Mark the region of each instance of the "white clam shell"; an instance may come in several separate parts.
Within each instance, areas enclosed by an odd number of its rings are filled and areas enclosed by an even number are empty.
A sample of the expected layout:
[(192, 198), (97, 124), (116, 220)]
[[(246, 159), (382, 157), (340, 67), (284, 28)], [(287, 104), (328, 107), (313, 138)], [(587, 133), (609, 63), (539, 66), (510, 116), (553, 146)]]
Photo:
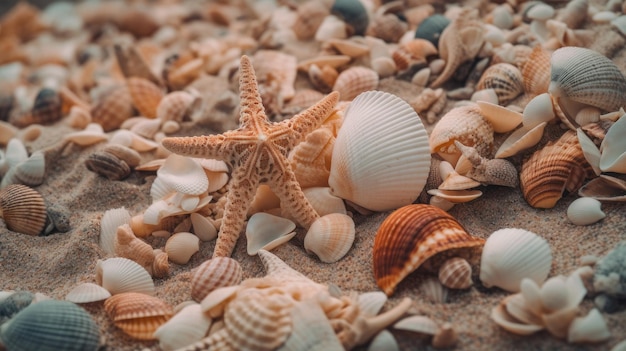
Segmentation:
[(127, 209), (123, 208), (110, 209), (105, 212), (100, 222), (100, 239), (99, 244), (102, 250), (108, 254), (115, 255), (115, 239), (117, 231), (117, 227), (124, 224), (130, 224), (131, 220), (131, 216)]
[(159, 340), (159, 346), (165, 351), (170, 351), (179, 349), (192, 344), (204, 338), (210, 327), (212, 319), (202, 312), (201, 305), (196, 303), (185, 307), (155, 331), (154, 337)]
[(187, 232), (180, 232), (171, 236), (167, 241), (165, 247), (165, 251), (168, 255), (168, 258), (173, 262), (177, 264), (186, 264), (190, 259), (192, 255), (199, 251), (199, 238), (194, 234)]
[(570, 221), (576, 225), (589, 225), (597, 222), (606, 217), (606, 215), (601, 209), (601, 202), (591, 197), (582, 197), (573, 201), (569, 206), (567, 210), (567, 216)]
[(555, 118), (552, 102), (552, 100), (547, 92), (536, 96), (528, 102), (523, 111), (522, 116), (522, 123), (527, 128), (532, 128), (544, 122), (548, 122)]
[(623, 137), (626, 133), (626, 115), (622, 115), (608, 130), (600, 148), (601, 153), (600, 164), (599, 163), (600, 169), (604, 172), (614, 172), (626, 174), (626, 138)]
[(494, 158), (507, 158), (535, 145), (540, 141), (543, 135), (543, 132), (548, 122), (543, 122), (533, 127), (527, 127), (524, 125), (515, 131), (504, 141), (496, 152)]
[(378, 91), (370, 91), (362, 94), (353, 100), (346, 111), (343, 124), (339, 132), (334, 146), (329, 181), (333, 194), (370, 210), (383, 211), (394, 209), (411, 203), (419, 196), (427, 179), (430, 167), (430, 150), (427, 133), (419, 117), (408, 103), (394, 95)]
[(367, 350), (370, 351), (396, 351), (400, 350), (399, 346), (395, 338), (392, 333), (385, 329), (384, 329), (375, 336), (372, 340)]
[(331, 263), (342, 259), (352, 246), (355, 238), (355, 224), (351, 217), (340, 213), (333, 213), (321, 217), (314, 221), (307, 232), (304, 241), (304, 247), (307, 252), (316, 254), (322, 262)]
[(295, 232), (296, 224), (291, 220), (266, 213), (260, 212), (251, 216), (246, 226), (247, 249), (248, 255), (256, 255), (260, 249), (270, 250), (288, 241), (295, 236)]
[(89, 123), (84, 129), (80, 131), (67, 134), (64, 139), (72, 142), (81, 146), (87, 146), (91, 145), (107, 140), (108, 138), (107, 134), (105, 134), (103, 129), (101, 125), (97, 123)]
[(72, 302), (77, 303), (87, 303), (105, 300), (106, 299), (111, 296), (110, 292), (101, 286), (93, 283), (83, 283), (78, 285), (74, 288), (66, 295), (65, 299)]
[(486, 241), (482, 252), (480, 268), (480, 279), (486, 287), (496, 286), (511, 292), (519, 292), (522, 278), (530, 278), (538, 284), (542, 283), (547, 277), (551, 267), (552, 261), (551, 249), (547, 241), (536, 234), (523, 229), (513, 228), (496, 230)]
[(28, 159), (28, 152), (25, 146), (20, 139), (13, 138), (8, 142), (5, 153), (6, 161), (9, 167), (12, 167)]
[(437, 324), (431, 319), (425, 316), (416, 315), (407, 317), (395, 323), (393, 326), (396, 329), (405, 330), (420, 333), (420, 334), (433, 335), (436, 333), (439, 328)]
[(113, 295), (126, 292), (135, 292), (150, 295), (155, 295), (155, 287), (151, 275), (141, 265), (127, 258), (115, 257), (104, 260), (98, 260), (96, 267), (96, 279), (97, 283), (107, 290)]
[(599, 311), (594, 308), (587, 315), (587, 316), (575, 318), (570, 324), (567, 335), (567, 341), (571, 343), (578, 342), (599, 342), (607, 340), (611, 337), (611, 333), (604, 319)]
[(357, 303), (358, 301), (359, 310), (363, 313), (367, 315), (374, 316), (378, 314), (388, 299), (386, 294), (381, 291), (374, 291), (370, 292), (359, 294)]
[(580, 127), (576, 129), (577, 137), (585, 158), (589, 164), (593, 169), (596, 175), (600, 175), (602, 171), (601, 172), (600, 165), (601, 153), (599, 149)]
[(161, 168), (157, 172), (157, 176), (173, 189), (178, 192), (190, 195), (199, 195), (208, 191), (208, 179), (202, 167), (196, 162), (190, 158), (174, 154), (170, 154)]

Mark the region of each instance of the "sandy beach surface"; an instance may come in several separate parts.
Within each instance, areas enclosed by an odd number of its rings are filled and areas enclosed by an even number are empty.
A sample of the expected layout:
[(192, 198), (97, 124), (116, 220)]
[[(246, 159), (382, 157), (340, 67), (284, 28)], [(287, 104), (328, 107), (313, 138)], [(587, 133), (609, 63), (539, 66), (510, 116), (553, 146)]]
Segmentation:
[[(67, 232), (41, 236), (31, 236), (11, 231), (0, 220), (0, 290), (22, 290), (42, 293), (54, 299), (63, 299), (78, 283), (95, 282), (96, 261), (110, 257), (99, 247), (100, 221), (106, 210), (124, 207), (133, 215), (140, 214), (151, 204), (150, 189), (156, 175), (154, 171), (132, 171), (127, 178), (117, 181), (107, 179), (86, 169), (85, 162), (89, 155), (104, 148), (106, 141), (88, 147), (62, 142), (64, 135), (75, 131), (64, 119), (41, 127), (41, 136), (33, 141), (24, 141), (29, 152), (44, 150), (46, 158), (46, 174), (42, 184), (34, 187), (49, 202), (65, 209), (72, 228)], [(482, 196), (470, 202), (456, 205), (449, 211), (471, 234), (485, 239), (496, 230), (504, 228), (521, 228), (535, 233), (546, 239), (552, 251), (553, 261), (549, 276), (567, 275), (581, 265), (581, 257), (588, 255), (603, 256), (626, 238), (626, 211), (623, 203), (604, 202), (601, 207), (607, 217), (592, 225), (576, 226), (567, 219), (566, 210), (571, 202), (578, 198), (577, 194), (567, 194), (551, 209), (533, 209), (524, 199), (520, 189), (496, 186), (481, 186)], [(498, 288), (483, 287), (475, 267), (471, 289), (449, 291), (446, 303), (435, 304), (429, 301), (417, 287), (428, 274), (417, 271), (402, 281), (383, 309), (389, 309), (408, 296), (413, 301), (408, 313), (428, 316), (438, 323), (450, 322), (459, 335), (455, 350), (607, 350), (626, 339), (626, 311), (602, 313), (612, 337), (601, 343), (570, 344), (544, 331), (528, 336), (518, 336), (505, 331), (490, 319), (491, 310), (509, 293)], [(271, 251), (292, 267), (319, 283), (335, 284), (345, 293), (379, 291), (373, 273), (372, 251), (378, 227), (391, 211), (365, 215), (354, 212), (356, 236), (353, 246), (344, 258), (334, 263), (323, 263), (316, 257), (305, 252), (302, 239), (306, 231), (299, 227), (297, 237)], [(171, 264), (169, 277), (154, 280), (157, 296), (173, 306), (190, 299), (191, 276), (194, 269), (212, 256), (215, 241), (201, 242), (199, 250), (186, 265)], [(106, 350), (159, 350), (158, 341), (136, 341), (115, 327), (104, 311), (102, 301), (83, 305), (98, 323)], [(626, 72), (626, 38), (610, 25), (587, 21), (584, 28), (595, 31), (596, 38), (589, 47), (612, 59), (622, 72)], [(241, 235), (232, 255), (241, 265), (245, 279), (265, 275), (259, 257), (247, 255), (245, 235)], [(390, 328), (403, 350), (432, 349), (427, 339)], [(540, 143), (526, 152), (508, 159), (520, 170), (524, 158), (561, 134), (564, 128), (555, 123), (549, 126)], [(422, 88), (404, 89), (406, 81), (391, 77), (381, 80), (378, 89), (392, 92), (407, 100)], [(186, 120), (175, 136), (221, 133), (217, 127)], [(594, 307), (593, 298), (587, 297), (581, 304), (581, 316)], [(164, 238), (148, 237), (148, 242), (155, 248), (162, 248), (166, 242)], [(142, 163), (158, 158), (154, 151), (141, 152)], [(298, 74), (296, 86), (309, 85), (306, 75)], [(449, 98), (446, 107), (439, 116), (453, 108), (456, 100)], [(238, 116), (236, 108), (227, 118), (231, 126)], [(505, 139), (507, 135), (496, 135), (495, 148)], [(461, 85), (454, 81), (443, 86), (449, 90)], [(424, 122), (429, 133), (435, 125)], [(604, 3), (592, 2), (601, 9)], [(555, 6), (562, 7), (564, 2), (557, 2)], [(523, 103), (523, 97), (513, 102)]]

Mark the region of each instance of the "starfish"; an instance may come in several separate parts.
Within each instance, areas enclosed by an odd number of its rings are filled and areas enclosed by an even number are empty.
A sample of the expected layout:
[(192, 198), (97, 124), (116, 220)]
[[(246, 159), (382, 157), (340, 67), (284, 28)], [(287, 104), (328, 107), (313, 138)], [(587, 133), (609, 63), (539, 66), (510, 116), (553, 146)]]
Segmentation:
[(170, 151), (185, 156), (219, 159), (225, 161), (231, 169), (231, 178), (220, 231), (212, 257), (230, 256), (241, 232), (251, 202), (259, 185), (266, 183), (280, 199), (282, 208), (288, 211), (303, 228), (308, 228), (319, 216), (304, 195), (287, 158), (290, 151), (305, 138), (307, 134), (318, 128), (331, 112), (338, 100), (338, 93), (334, 91), (306, 110), (286, 120), (276, 123), (269, 121), (263, 107), (254, 70), (249, 58), (245, 55), (241, 57), (239, 85), (240, 95), (240, 128), (216, 135), (185, 137), (169, 137), (162, 140), (163, 146)]

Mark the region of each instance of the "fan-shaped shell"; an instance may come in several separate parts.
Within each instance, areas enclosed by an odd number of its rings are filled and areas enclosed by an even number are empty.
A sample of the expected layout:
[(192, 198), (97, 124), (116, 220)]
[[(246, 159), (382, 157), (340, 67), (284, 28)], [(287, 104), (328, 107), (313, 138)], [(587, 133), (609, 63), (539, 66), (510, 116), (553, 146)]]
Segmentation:
[(2, 217), (8, 229), (24, 234), (36, 236), (40, 234), (45, 227), (47, 222), (47, 214), (45, 202), (40, 193), (33, 189), (27, 186), (19, 184), (11, 184), (0, 190), (0, 217)]
[(439, 269), (438, 277), (442, 284), (447, 287), (453, 289), (468, 289), (472, 284), (471, 276), (472, 272), (471, 266), (467, 260), (459, 257), (455, 257), (445, 261)]
[(551, 267), (552, 261), (551, 249), (547, 241), (536, 234), (523, 229), (511, 228), (497, 230), (491, 234), (485, 243), (482, 254), (480, 268), (480, 279), (486, 287), (496, 286), (511, 292), (519, 292), (522, 278), (530, 278), (540, 286), (547, 277)]
[(136, 77), (129, 77), (127, 81), (128, 90), (131, 96), (134, 105), (143, 117), (144, 116), (150, 118), (155, 118), (157, 114), (157, 108), (164, 95), (160, 88), (149, 80)]
[(243, 272), (239, 262), (229, 257), (215, 257), (204, 262), (194, 271), (191, 283), (191, 296), (193, 300), (200, 302), (209, 293), (217, 288), (222, 287), (238, 285), (243, 278)]
[(339, 74), (333, 86), (333, 90), (340, 92), (340, 99), (346, 101), (350, 101), (360, 94), (377, 88), (379, 82), (379, 78), (377, 72), (371, 69), (361, 66), (354, 66), (343, 71)]
[(302, 190), (311, 205), (320, 216), (322, 216), (333, 213), (339, 213), (346, 214), (346, 208), (343, 200), (337, 196), (333, 195), (329, 187), (313, 187), (304, 189)]
[(526, 93), (532, 96), (545, 93), (547, 93), (550, 82), (550, 53), (542, 48), (540, 45), (536, 45), (521, 68), (521, 72), (523, 80), (524, 90)]
[(117, 228), (124, 224), (130, 223), (131, 219), (130, 213), (123, 207), (115, 209), (110, 209), (104, 212), (100, 222), (100, 237), (99, 246), (108, 254), (115, 254), (115, 240), (117, 233)]
[(106, 300), (104, 304), (104, 308), (110, 318), (116, 326), (132, 337), (142, 340), (151, 340), (155, 339), (154, 332), (162, 325), (170, 319), (173, 314), (173, 308), (161, 299), (141, 293), (131, 292), (126, 292), (115, 295)]
[(0, 327), (0, 338), (4, 346), (9, 350), (23, 351), (30, 350), (39, 350), (46, 351), (61, 350), (76, 351), (90, 350), (94, 351), (98, 349), (100, 339), (98, 326), (89, 313), (82, 308), (69, 301), (45, 300), (29, 305), (12, 319)]
[(181, 193), (191, 195), (200, 195), (207, 192), (209, 186), (207, 177), (202, 167), (191, 158), (174, 154), (170, 154), (163, 165), (157, 172), (157, 177), (163, 181), (170, 188)]
[(96, 282), (107, 290), (113, 295), (128, 292), (136, 292), (150, 295), (154, 295), (155, 291), (154, 283), (149, 273), (139, 264), (129, 259), (120, 257), (116, 257), (103, 260), (98, 260), (96, 267)]
[(605, 56), (595, 51), (580, 47), (563, 47), (553, 52), (551, 59), (551, 79), (548, 90), (551, 95), (559, 99), (560, 106), (570, 118), (574, 118), (576, 114), (566, 103), (560, 103), (565, 99), (599, 108), (605, 111), (615, 111), (622, 107), (626, 106), (626, 95), (622, 92), (626, 91), (626, 79), (617, 66)]
[(507, 63), (498, 63), (491, 66), (485, 70), (477, 84), (476, 89), (480, 90), (485, 89), (494, 89), (498, 97), (499, 105), (506, 105), (511, 101), (524, 92), (523, 79), (522, 74), (518, 68), (511, 64)]
[(322, 262), (331, 263), (340, 260), (348, 251), (351, 248), (355, 238), (355, 227), (353, 219), (345, 214), (337, 213), (332, 213), (323, 216), (314, 221), (308, 230), (304, 240), (304, 247), (307, 252), (316, 254)]
[(154, 335), (159, 341), (159, 346), (165, 351), (170, 351), (179, 349), (192, 344), (203, 339), (209, 330), (212, 321), (210, 317), (203, 313), (200, 304), (192, 304), (185, 307), (155, 331)]
[(183, 91), (174, 91), (164, 96), (157, 107), (156, 113), (156, 117), (162, 121), (170, 121), (182, 122), (194, 100), (194, 96), (187, 92)]
[[(472, 236), (450, 215), (444, 211), (434, 206), (421, 204), (414, 204), (402, 207), (390, 214), (383, 222), (377, 232), (375, 239), (373, 253), (374, 275), (378, 285), (389, 295), (393, 293), (398, 283), (428, 260), (433, 268), (438, 269), (442, 260), (453, 255), (464, 257), (473, 260), (477, 254), (473, 250), (482, 246), (484, 239)], [(430, 260), (436, 256), (436, 260)]]
[(74, 288), (66, 295), (65, 299), (71, 302), (78, 303), (88, 303), (92, 302), (101, 301), (111, 297), (111, 293), (107, 290), (101, 286), (93, 283), (83, 283), (78, 285)]
[(538, 208), (552, 208), (561, 197), (564, 191), (575, 192), (582, 186), (585, 180), (596, 176), (593, 169), (586, 160), (576, 134), (573, 130), (568, 130), (554, 143), (550, 143), (536, 152), (527, 160), (523, 163), (520, 175), (520, 185), (525, 199), (532, 206)]
[(428, 136), (419, 117), (408, 103), (393, 95), (377, 91), (363, 93), (353, 101), (345, 112), (343, 124), (338, 134), (333, 151), (329, 182), (333, 194), (367, 209), (377, 211), (385, 211), (412, 203), (420, 194), (428, 176), (430, 165), (430, 154), (428, 150)]
[(190, 259), (192, 255), (199, 251), (199, 238), (194, 234), (187, 232), (180, 232), (171, 236), (167, 241), (165, 247), (165, 251), (171, 261), (177, 264), (186, 264)]
[(126, 85), (115, 85), (107, 89), (92, 107), (91, 111), (92, 121), (101, 125), (105, 132), (108, 132), (119, 128), (125, 120), (133, 116), (133, 106), (131, 97), (128, 89)]

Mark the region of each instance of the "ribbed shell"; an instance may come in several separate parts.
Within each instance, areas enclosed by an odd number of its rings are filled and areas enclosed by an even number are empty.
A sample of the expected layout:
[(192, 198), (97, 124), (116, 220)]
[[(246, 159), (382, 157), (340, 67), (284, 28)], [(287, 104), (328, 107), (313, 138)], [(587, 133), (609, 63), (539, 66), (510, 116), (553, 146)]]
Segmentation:
[(392, 94), (376, 91), (364, 93), (355, 99), (346, 110), (343, 124), (337, 136), (333, 150), (329, 181), (333, 194), (370, 210), (383, 211), (397, 208), (411, 203), (418, 197), (426, 182), (430, 167), (430, 157), (427, 133), (419, 117), (408, 103)]
[(36, 236), (40, 234), (44, 228), (47, 222), (47, 215), (46, 206), (43, 198), (39, 192), (27, 186), (19, 184), (11, 184), (0, 190), (0, 217), (2, 217), (8, 229), (24, 234)]
[(331, 213), (317, 219), (308, 230), (304, 240), (305, 251), (315, 253), (323, 262), (330, 263), (335, 262), (343, 258), (352, 246), (355, 238), (355, 224), (351, 217), (345, 214), (337, 213)]
[(351, 101), (358, 95), (364, 92), (376, 89), (378, 85), (379, 81), (378, 73), (371, 69), (360, 66), (356, 66), (347, 69), (341, 72), (334, 83), (333, 90), (340, 92), (340, 99), (346, 101)]
[(318, 128), (307, 135), (306, 139), (295, 147), (290, 155), (290, 161), (296, 177), (302, 188), (313, 187), (324, 187), (328, 185), (328, 180), (330, 172), (330, 166), (335, 138), (330, 130), (326, 128)]
[(136, 262), (149, 271), (151, 271), (154, 259), (154, 254), (152, 246), (146, 242), (136, 237), (132, 231), (129, 224), (123, 224), (118, 227), (116, 231), (116, 236), (114, 242), (116, 256), (130, 259)]
[[(478, 248), (483, 245), (484, 239), (474, 237), (467, 233), (459, 222), (446, 212), (434, 206), (421, 204), (413, 204), (402, 207), (390, 214), (383, 222), (379, 228), (375, 237), (373, 253), (374, 275), (378, 285), (388, 296), (393, 293), (398, 283), (432, 257), (445, 251), (446, 255), (438, 255), (438, 259), (450, 255), (460, 256), (464, 254), (471, 259), (475, 256), (472, 248)], [(431, 262), (431, 266), (438, 268), (437, 262)]]
[(548, 91), (550, 80), (550, 53), (544, 49), (538, 44), (532, 51), (522, 67), (521, 66), (521, 71), (523, 79), (524, 89), (527, 94), (533, 96), (545, 93)]
[(438, 276), (441, 283), (445, 286), (452, 289), (464, 289), (469, 288), (472, 284), (471, 276), (472, 272), (471, 266), (467, 260), (459, 257), (456, 257), (449, 259), (443, 263), (439, 270)]
[(36, 350), (41, 351), (74, 350), (78, 351), (97, 350), (99, 343), (99, 328), (89, 313), (71, 301), (45, 300), (29, 305), (12, 319), (0, 327), (0, 338), (7, 349), (14, 351), (27, 351)]
[(524, 92), (523, 80), (522, 75), (519, 69), (513, 65), (508, 63), (498, 63), (487, 68), (481, 77), (476, 87), (477, 90), (488, 89), (493, 89), (496, 93), (500, 105), (506, 105), (511, 101)]
[(143, 340), (151, 340), (155, 339), (153, 333), (173, 315), (173, 308), (162, 300), (155, 297), (139, 293), (128, 292), (115, 295), (106, 300), (104, 304), (105, 311), (116, 326), (132, 337)]
[(549, 91), (552, 96), (567, 98), (580, 103), (597, 107), (605, 111), (615, 111), (622, 107), (626, 106), (626, 79), (617, 66), (610, 59), (595, 51), (580, 47), (563, 47), (553, 52), (551, 59), (551, 79)]
[(200, 302), (210, 292), (220, 287), (231, 286), (239, 284), (243, 278), (243, 272), (239, 263), (235, 260), (229, 257), (215, 257), (204, 262), (196, 269), (192, 277), (191, 286), (191, 296), (193, 300)]
[(150, 118), (155, 118), (157, 114), (157, 108), (164, 95), (161, 89), (156, 85), (150, 81), (142, 78), (132, 77), (127, 79), (127, 84), (132, 100), (133, 104), (137, 109), (141, 115)]
[(156, 117), (162, 121), (170, 121), (182, 122), (194, 100), (193, 96), (187, 92), (183, 91), (174, 91), (164, 96), (157, 107), (156, 113)]
[(575, 192), (582, 186), (585, 180), (596, 177), (594, 170), (585, 159), (575, 131), (567, 130), (556, 142), (547, 144), (543, 149), (537, 151), (523, 163), (520, 175), (520, 186), (525, 199), (530, 205), (536, 208), (552, 208), (562, 196), (564, 191)]
[(96, 279), (97, 283), (109, 291), (113, 295), (128, 292), (135, 292), (152, 295), (155, 293), (154, 283), (149, 273), (139, 264), (129, 259), (120, 257), (116, 257), (103, 260), (99, 260), (96, 265)]
[(133, 116), (133, 106), (131, 97), (128, 89), (126, 85), (115, 85), (117, 86), (110, 87), (93, 106), (91, 110), (92, 121), (101, 125), (104, 131), (107, 132), (118, 129), (125, 120)]
[(111, 296), (110, 292), (102, 287), (96, 284), (92, 283), (84, 283), (78, 285), (67, 294), (65, 299), (71, 302), (76, 303), (87, 303), (105, 300)]
[(42, 88), (35, 98), (32, 110), (32, 115), (33, 123), (44, 124), (50, 124), (60, 120), (62, 116), (61, 107), (62, 102), (59, 93), (55, 90), (48, 88)]
[(127, 163), (111, 153), (103, 151), (98, 151), (91, 153), (85, 161), (85, 165), (87, 169), (104, 177), (110, 180), (121, 180), (129, 176), (131, 172), (130, 166)]

